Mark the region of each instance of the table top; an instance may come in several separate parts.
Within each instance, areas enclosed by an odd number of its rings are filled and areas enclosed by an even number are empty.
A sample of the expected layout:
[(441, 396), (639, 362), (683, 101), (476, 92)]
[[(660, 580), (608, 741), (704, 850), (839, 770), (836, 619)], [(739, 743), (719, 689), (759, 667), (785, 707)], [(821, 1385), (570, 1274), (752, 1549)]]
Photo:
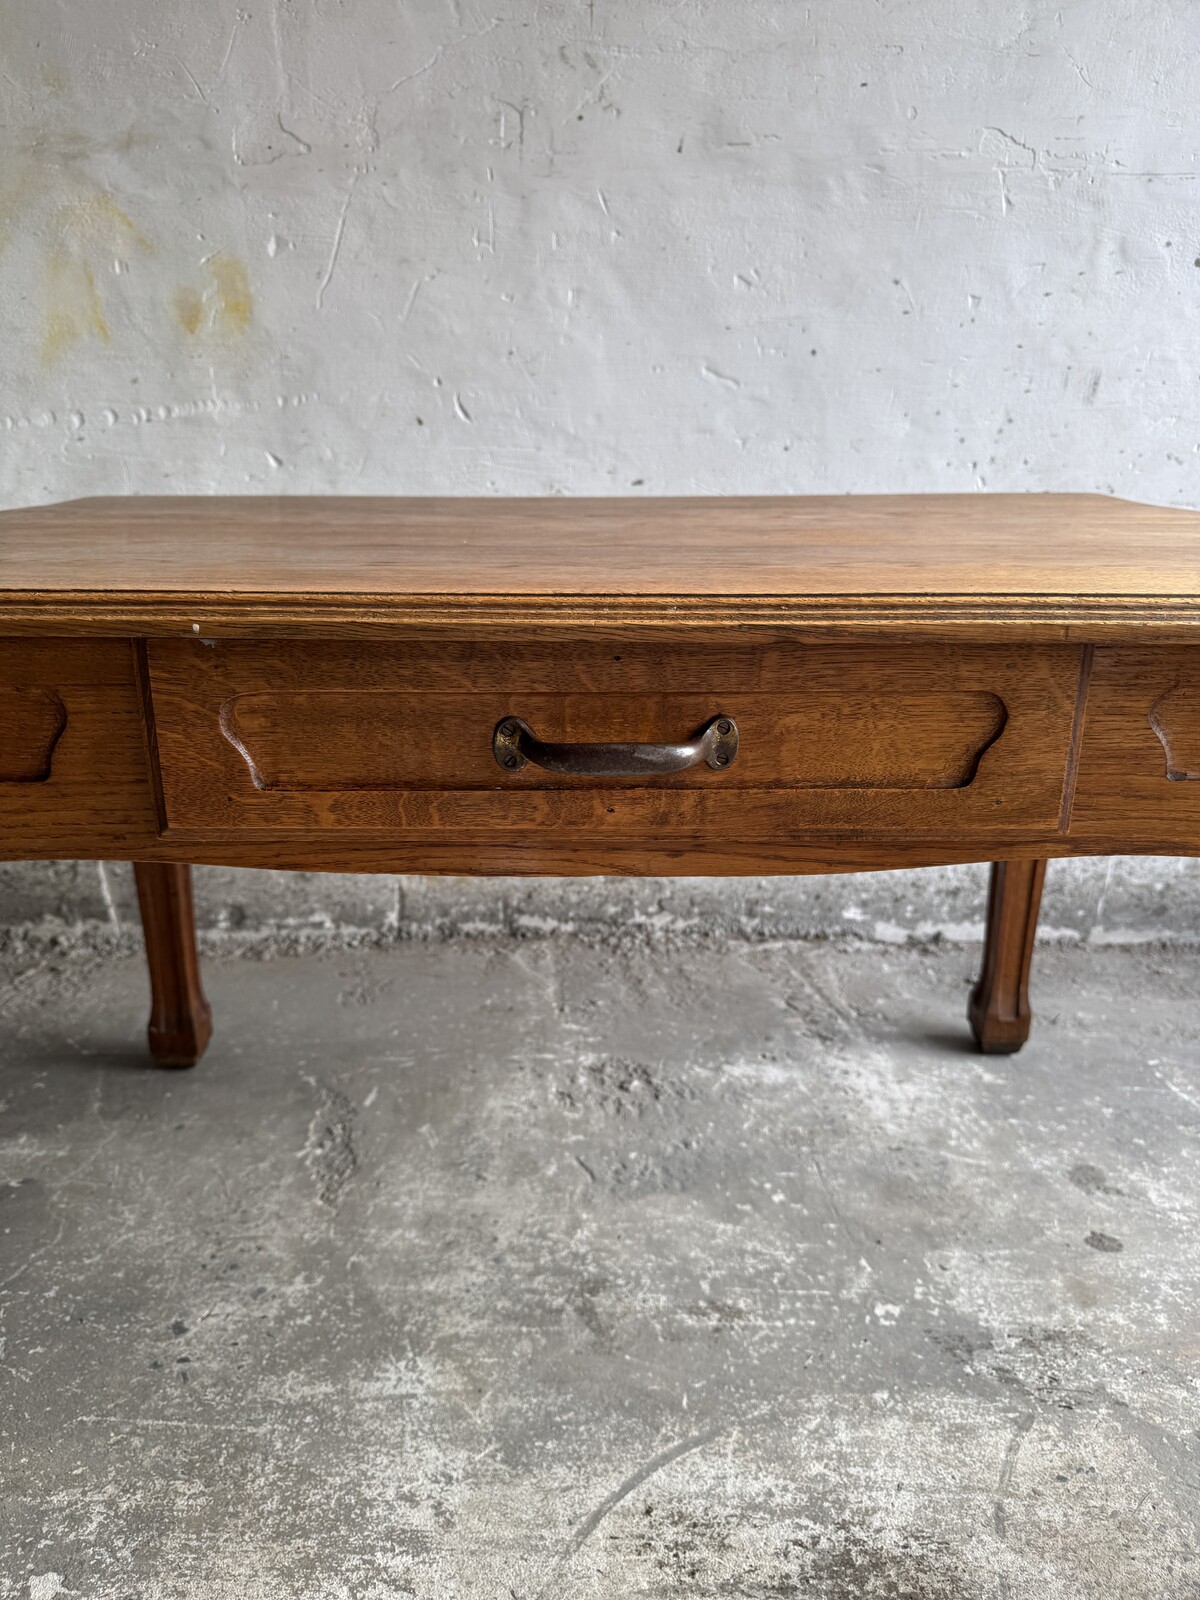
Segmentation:
[(1054, 633), (1200, 628), (1200, 513), (1142, 505), (1099, 495), (973, 494), (833, 497), (615, 498), (120, 497), (0, 512), (0, 628), (18, 632), (350, 632), (400, 624), (647, 624), (671, 621), (714, 627), (808, 621), (825, 626)]

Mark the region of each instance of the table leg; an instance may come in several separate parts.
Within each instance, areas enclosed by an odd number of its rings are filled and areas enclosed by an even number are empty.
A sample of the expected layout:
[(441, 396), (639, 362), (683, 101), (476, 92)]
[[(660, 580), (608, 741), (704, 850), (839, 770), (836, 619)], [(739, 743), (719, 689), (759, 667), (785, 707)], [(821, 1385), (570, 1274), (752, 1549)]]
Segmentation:
[(196, 942), (191, 870), (187, 865), (168, 863), (133, 863), (144, 932), (151, 987), (152, 1005), (148, 1031), (149, 1049), (159, 1065), (166, 1067), (194, 1066), (204, 1052), (212, 1033), (211, 1010), (203, 991)]
[(1028, 1038), (1031, 1022), (1028, 987), (1046, 860), (1030, 861), (1004, 861), (992, 863), (983, 959), (980, 975), (969, 999), (968, 1018), (980, 1051), (987, 1054), (1016, 1053)]

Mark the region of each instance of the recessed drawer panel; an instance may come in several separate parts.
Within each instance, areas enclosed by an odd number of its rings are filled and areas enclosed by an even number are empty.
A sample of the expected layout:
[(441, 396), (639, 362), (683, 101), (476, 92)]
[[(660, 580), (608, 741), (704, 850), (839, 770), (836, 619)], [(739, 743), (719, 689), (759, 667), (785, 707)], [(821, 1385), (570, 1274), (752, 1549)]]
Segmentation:
[[(751, 839), (807, 830), (882, 833), (927, 826), (944, 837), (1000, 829), (1058, 828), (1081, 654), (1072, 648), (854, 647), (602, 644), (589, 640), (541, 645), (275, 643), (151, 641), (147, 650), (167, 825), (174, 829), (599, 830), (636, 837), (671, 830)], [(723, 764), (698, 758), (681, 770), (661, 773), (565, 771), (543, 752), (571, 748), (592, 767), (611, 746), (685, 749), (716, 721), (736, 729), (736, 754)], [(492, 742), (507, 718), (528, 730), (533, 757), (506, 771)]]
[(1141, 849), (1194, 852), (1200, 845), (1200, 648), (1171, 646), (1152, 648), (1108, 646), (1096, 648), (1090, 683), (1072, 827), (1072, 839), (1110, 845), (1114, 851), (1129, 847), (1131, 838)]
[[(590, 775), (562, 773), (528, 762), (518, 773), (499, 772), (490, 734), (519, 703), (521, 720), (545, 743), (665, 745), (686, 739), (713, 718), (714, 698), (700, 694), (521, 694), (518, 702), (503, 693), (461, 694), (321, 690), (257, 692), (231, 697), (222, 708), (221, 731), (242, 756), (257, 789), (277, 792), (410, 789), (549, 789), (596, 786)], [(983, 754), (999, 736), (1007, 720), (1004, 702), (988, 691), (937, 692), (913, 688), (892, 697), (818, 690), (804, 694), (748, 695), (731, 691), (719, 697), (717, 712), (749, 735), (726, 772), (699, 762), (683, 772), (655, 775), (655, 782), (669, 787), (927, 789), (964, 787), (971, 782)], [(644, 775), (607, 774), (624, 788), (644, 782)]]
[(127, 640), (15, 639), (0, 639), (0, 847), (7, 860), (33, 856), (80, 856), (91, 851), (120, 852), (130, 840), (155, 838), (155, 817), (132, 649)]

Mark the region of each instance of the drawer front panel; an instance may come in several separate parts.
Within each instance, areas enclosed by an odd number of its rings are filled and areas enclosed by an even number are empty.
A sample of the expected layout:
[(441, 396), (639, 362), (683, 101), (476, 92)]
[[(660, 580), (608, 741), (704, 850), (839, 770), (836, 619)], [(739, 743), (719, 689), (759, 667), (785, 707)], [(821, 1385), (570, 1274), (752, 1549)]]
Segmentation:
[(132, 646), (124, 640), (4, 639), (0, 641), (0, 844), (6, 859), (59, 854), (68, 858), (96, 849), (113, 854), (156, 837), (156, 823)]
[[(147, 651), (167, 826), (174, 829), (596, 830), (638, 837), (669, 830), (748, 838), (808, 830), (888, 833), (926, 826), (947, 838), (986, 830), (1058, 828), (1081, 654), (1074, 647), (1010, 650), (923, 646), (895, 649), (838, 646), (575, 644), (513, 646), (151, 641)], [(502, 718), (518, 717), (546, 742), (679, 744), (717, 715), (735, 719), (741, 736), (737, 760), (725, 771), (698, 764), (671, 776), (603, 778), (548, 772), (531, 763), (517, 772), (502, 771), (492, 753), (492, 733)]]
[[(412, 789), (556, 789), (595, 786), (595, 778), (549, 771), (532, 764), (513, 774), (499, 772), (491, 747), (491, 731), (518, 706), (521, 717), (544, 742), (672, 744), (685, 740), (713, 716), (713, 697), (699, 694), (568, 695), (484, 693), (468, 695), (332, 690), (235, 695), (222, 706), (221, 730), (242, 756), (257, 789), (281, 792)], [(654, 780), (657, 787), (747, 789), (768, 787), (910, 789), (963, 787), (972, 780), (984, 751), (998, 738), (1007, 718), (1003, 702), (991, 692), (910, 690), (893, 696), (825, 693), (719, 696), (717, 711), (746, 731), (736, 762), (724, 773), (701, 764)], [(646, 778), (619, 777), (606, 780), (626, 788), (646, 783)]]
[(1135, 840), (1139, 849), (1194, 852), (1200, 848), (1200, 648), (1176, 647), (1143, 648), (1108, 646), (1096, 648), (1089, 692), (1071, 833), (1073, 839), (1109, 841), (1119, 850), (1123, 841)]

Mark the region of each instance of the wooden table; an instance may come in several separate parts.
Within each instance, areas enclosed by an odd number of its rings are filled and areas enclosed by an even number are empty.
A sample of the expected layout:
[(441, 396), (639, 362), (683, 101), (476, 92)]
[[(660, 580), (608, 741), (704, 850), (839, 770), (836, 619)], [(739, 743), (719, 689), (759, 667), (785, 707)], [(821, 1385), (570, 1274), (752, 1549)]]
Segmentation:
[(610, 500), (121, 498), (0, 512), (0, 858), (126, 858), (135, 862), (152, 981), (151, 1051), (166, 1066), (194, 1063), (212, 1031), (196, 960), (189, 864), (462, 874), (753, 874), (840, 871), (993, 860), (986, 952), (969, 1019), (983, 1050), (1012, 1051), (1028, 1036), (1028, 972), (1046, 858), (1098, 852), (1198, 853), (1200, 839), (1200, 515), (1085, 495)]

